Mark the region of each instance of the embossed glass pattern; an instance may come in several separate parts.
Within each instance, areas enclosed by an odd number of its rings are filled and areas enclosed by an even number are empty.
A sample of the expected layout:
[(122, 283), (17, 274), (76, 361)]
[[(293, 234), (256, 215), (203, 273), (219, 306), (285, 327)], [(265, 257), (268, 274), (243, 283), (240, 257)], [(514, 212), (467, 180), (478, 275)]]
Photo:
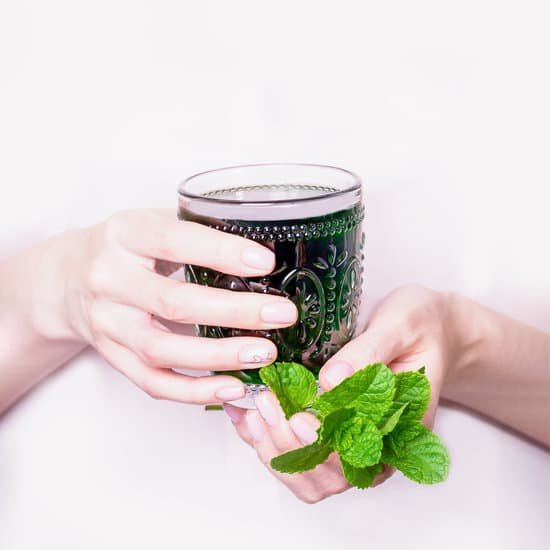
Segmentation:
[[(362, 225), (364, 210), (361, 200), (361, 183), (357, 176), (343, 169), (316, 165), (276, 164), (245, 166), (216, 170), (188, 178), (179, 187), (179, 218), (196, 222), (257, 241), (272, 249), (276, 256), (276, 269), (266, 277), (248, 278), (234, 276), (197, 266), (185, 265), (186, 279), (194, 283), (239, 291), (259, 292), (286, 296), (294, 302), (300, 315), (296, 324), (286, 329), (267, 331), (254, 331), (214, 326), (197, 326), (197, 334), (214, 338), (249, 335), (269, 338), (278, 346), (279, 360), (301, 362), (315, 372), (353, 336), (361, 297), (363, 248)], [(256, 370), (247, 370), (233, 373), (250, 384), (261, 383)]]

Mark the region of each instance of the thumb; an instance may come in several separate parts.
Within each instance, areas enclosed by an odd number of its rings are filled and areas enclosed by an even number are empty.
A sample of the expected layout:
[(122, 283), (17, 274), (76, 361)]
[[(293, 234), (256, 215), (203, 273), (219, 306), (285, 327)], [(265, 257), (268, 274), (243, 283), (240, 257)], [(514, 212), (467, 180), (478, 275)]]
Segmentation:
[(377, 363), (389, 364), (402, 353), (400, 339), (393, 330), (387, 330), (383, 327), (369, 328), (362, 334), (349, 342), (324, 365), (319, 374), (319, 381), (323, 389), (330, 390), (344, 379), (350, 376), (356, 371), (361, 369), (370, 364)]

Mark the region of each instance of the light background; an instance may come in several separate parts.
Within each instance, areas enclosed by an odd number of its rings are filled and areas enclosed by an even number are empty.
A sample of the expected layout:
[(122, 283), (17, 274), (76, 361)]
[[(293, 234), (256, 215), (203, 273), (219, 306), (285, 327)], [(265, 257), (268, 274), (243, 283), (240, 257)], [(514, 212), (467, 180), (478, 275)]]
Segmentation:
[[(550, 135), (549, 24), (548, 1), (243, 1), (0, 0), (0, 253), (9, 254), (63, 229), (98, 222), (111, 212), (128, 207), (175, 207), (175, 186), (182, 177), (202, 169), (244, 162), (279, 161), (321, 162), (348, 167), (364, 176), (367, 193), (367, 267), (369, 309), (394, 286), (411, 281), (456, 290), (550, 331), (549, 168)], [(540, 550), (549, 546), (550, 472), (548, 452), (460, 409), (441, 408), (436, 427), (450, 448), (454, 463), (447, 484), (418, 488), (397, 475), (375, 491), (347, 493), (314, 506), (303, 505), (268, 475), (249, 449), (237, 440), (226, 417), (188, 406), (152, 401), (90, 351), (29, 395), (0, 420), (0, 546), (1, 550), (199, 548), (385, 548)]]

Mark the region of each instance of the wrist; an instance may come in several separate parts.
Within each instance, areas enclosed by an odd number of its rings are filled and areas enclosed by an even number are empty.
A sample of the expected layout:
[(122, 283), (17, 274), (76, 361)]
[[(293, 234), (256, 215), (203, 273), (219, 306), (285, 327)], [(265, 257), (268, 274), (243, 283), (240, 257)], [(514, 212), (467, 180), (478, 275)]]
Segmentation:
[(80, 335), (74, 328), (74, 324), (71, 319), (71, 303), (73, 271), (72, 267), (76, 256), (82, 245), (83, 231), (72, 231), (52, 238), (41, 245), (36, 258), (35, 273), (39, 273), (40, 277), (35, 281), (31, 295), (31, 322), (37, 333), (45, 339), (53, 341), (66, 342), (85, 343)]
[(448, 342), (451, 359), (447, 374), (450, 381), (459, 377), (466, 371), (483, 363), (483, 359), (487, 352), (487, 347), (491, 342), (498, 341), (494, 333), (497, 329), (491, 321), (486, 309), (475, 302), (459, 294), (451, 292), (443, 294), (446, 307), (446, 323), (448, 327)]

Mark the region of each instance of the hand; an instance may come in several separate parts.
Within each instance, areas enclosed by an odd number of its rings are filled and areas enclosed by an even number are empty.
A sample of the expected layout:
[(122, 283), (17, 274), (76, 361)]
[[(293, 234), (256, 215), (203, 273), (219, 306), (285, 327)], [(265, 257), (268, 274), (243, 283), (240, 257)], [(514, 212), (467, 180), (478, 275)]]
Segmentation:
[(66, 291), (67, 315), (70, 325), (78, 337), (95, 347), (111, 364), (152, 397), (191, 403), (208, 403), (234, 400), (245, 396), (245, 387), (241, 381), (229, 375), (196, 377), (175, 373), (171, 368), (190, 369), (200, 372), (235, 370), (260, 367), (273, 361), (277, 354), (276, 346), (267, 339), (246, 337), (218, 339), (210, 339), (174, 334), (158, 321), (156, 317), (179, 323), (192, 323), (249, 329), (276, 329), (293, 324), (298, 316), (295, 306), (285, 298), (255, 293), (234, 292), (185, 283), (164, 277), (155, 272), (156, 259), (205, 266), (230, 274), (244, 276), (259, 276), (271, 272), (275, 261), (273, 253), (262, 245), (190, 222), (178, 221), (159, 211), (129, 211), (116, 214), (106, 222), (83, 232), (80, 250), (70, 258)]
[[(449, 313), (446, 295), (421, 287), (409, 286), (398, 289), (387, 296), (374, 312), (366, 331), (344, 346), (320, 371), (320, 384), (325, 390), (329, 390), (356, 371), (372, 363), (381, 362), (386, 364), (395, 372), (415, 370), (424, 365), (431, 385), (431, 398), (429, 407), (424, 418), (424, 423), (431, 428), (433, 424), (442, 384), (448, 368), (456, 362), (459, 352), (455, 337), (454, 324)], [(307, 413), (299, 413), (286, 422), (275, 397), (267, 391), (256, 399), (258, 411), (244, 411), (231, 406), (225, 407), (236, 426), (238, 434), (246, 442), (254, 446), (262, 462), (268, 466), (272, 458), (295, 447), (313, 442), (317, 436), (315, 432), (318, 422), (314, 416)], [(274, 475), (289, 487), (298, 497), (307, 502), (315, 502), (349, 488), (341, 473), (337, 457), (332, 455), (326, 463), (305, 474), (283, 475), (270, 469)], [(373, 485), (377, 485), (392, 475), (393, 470), (387, 467), (376, 479)]]
[[(284, 474), (273, 470), (270, 466), (271, 458), (291, 450), (314, 442), (317, 438), (316, 431), (320, 423), (314, 415), (304, 412), (297, 413), (289, 421), (285, 420), (284, 414), (274, 394), (267, 391), (260, 394), (256, 399), (257, 410), (247, 410), (228, 404), (224, 405), (225, 411), (232, 420), (241, 439), (254, 448), (262, 462), (274, 476), (282, 482), (301, 500), (310, 504), (316, 503), (327, 497), (347, 490), (349, 485), (342, 474), (338, 457), (336, 453), (331, 454), (326, 462), (318, 466), (313, 470), (300, 474)], [(386, 466), (383, 472), (375, 478), (372, 487), (378, 485), (391, 475), (392, 469)]]

